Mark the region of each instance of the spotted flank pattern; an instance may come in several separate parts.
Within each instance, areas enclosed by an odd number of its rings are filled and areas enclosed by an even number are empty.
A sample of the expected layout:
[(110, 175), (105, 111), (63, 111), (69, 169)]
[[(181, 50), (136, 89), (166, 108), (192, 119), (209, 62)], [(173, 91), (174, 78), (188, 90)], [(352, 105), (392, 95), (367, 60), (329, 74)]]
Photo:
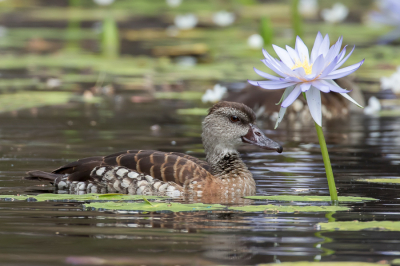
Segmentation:
[(74, 181), (68, 181), (68, 175), (55, 179), (55, 186), (57, 190), (62, 191), (69, 190), (69, 194), (101, 193), (118, 193), (136, 195), (152, 195), (161, 196), (180, 197), (184, 188), (173, 182), (166, 182), (155, 179), (149, 175), (143, 174), (121, 166), (97, 166), (91, 171), (89, 180), (84, 182)]

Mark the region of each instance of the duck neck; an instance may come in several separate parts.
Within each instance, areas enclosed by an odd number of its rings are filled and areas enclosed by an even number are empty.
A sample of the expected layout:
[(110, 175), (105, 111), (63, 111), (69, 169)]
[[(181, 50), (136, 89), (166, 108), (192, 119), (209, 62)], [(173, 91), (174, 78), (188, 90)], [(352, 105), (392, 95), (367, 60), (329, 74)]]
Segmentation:
[(205, 143), (206, 160), (211, 167), (211, 173), (216, 177), (221, 179), (230, 178), (238, 178), (236, 177), (245, 178), (247, 177), (252, 179), (252, 175), (245, 164), (242, 160), (237, 150), (233, 149), (228, 149), (221, 147), (212, 145), (208, 145)]

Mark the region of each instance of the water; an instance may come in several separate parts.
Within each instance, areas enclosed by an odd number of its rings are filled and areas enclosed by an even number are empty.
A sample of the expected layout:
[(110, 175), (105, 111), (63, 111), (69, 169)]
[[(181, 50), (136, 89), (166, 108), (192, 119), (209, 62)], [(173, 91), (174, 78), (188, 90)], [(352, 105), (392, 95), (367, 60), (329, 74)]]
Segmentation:
[[(398, 176), (400, 159), (398, 133), (400, 118), (371, 118), (355, 115), (344, 121), (330, 122), (326, 128), (326, 135), (338, 189), (339, 195), (376, 197), (381, 201), (351, 204), (353, 211), (332, 213), (245, 213), (220, 211), (187, 213), (151, 213), (96, 211), (86, 211), (80, 203), (62, 202), (16, 202), (0, 201), (0, 260), (3, 265), (61, 265), (71, 263), (94, 264), (99, 263), (135, 265), (235, 265), (308, 260), (337, 261), (360, 261), (373, 262), (383, 260), (391, 260), (400, 256), (400, 232), (369, 231), (349, 232), (335, 232), (320, 231), (316, 224), (320, 222), (357, 220), (362, 221), (399, 221), (400, 215), (399, 188), (393, 185), (383, 185), (354, 182), (359, 178), (382, 178)], [(196, 157), (204, 158), (201, 148), (201, 117), (175, 116), (175, 108), (193, 106), (190, 102), (165, 100), (141, 104), (132, 104), (126, 94), (123, 102), (108, 98), (103, 104), (71, 103), (67, 105), (26, 110), (0, 115), (0, 153), (0, 194), (39, 193), (53, 192), (51, 186), (21, 179), (26, 171), (36, 169), (49, 171), (69, 161), (84, 157), (107, 154), (126, 149), (157, 149), (165, 151), (192, 152)], [(329, 195), (321, 156), (312, 126), (284, 125), (273, 132), (271, 122), (261, 121), (260, 126), (266, 130), (267, 136), (283, 144), (285, 151), (281, 154), (263, 151), (251, 146), (243, 146), (241, 152), (256, 180), (258, 195)], [(159, 130), (151, 130), (152, 125), (159, 125)], [(280, 203), (302, 205), (306, 203)]]

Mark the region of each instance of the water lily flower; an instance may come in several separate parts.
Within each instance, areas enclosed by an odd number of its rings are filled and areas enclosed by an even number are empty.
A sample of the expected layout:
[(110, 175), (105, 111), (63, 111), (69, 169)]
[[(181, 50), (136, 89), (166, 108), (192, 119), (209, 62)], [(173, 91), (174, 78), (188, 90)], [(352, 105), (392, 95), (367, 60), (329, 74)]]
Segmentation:
[(178, 7), (180, 4), (181, 6), (182, 0), (166, 0), (167, 5), (173, 8)]
[(299, 2), (298, 9), (299, 13), (303, 16), (308, 18), (312, 18), (317, 16), (318, 12), (318, 1), (316, 0), (300, 0)]
[(227, 91), (227, 88), (224, 86), (219, 85), (221, 84), (217, 84), (212, 88), (214, 89), (208, 89), (204, 95), (202, 97), (202, 102), (204, 103), (208, 102), (212, 102), (214, 103), (220, 101), (224, 95)]
[(329, 23), (334, 24), (338, 23), (342, 21), (347, 17), (349, 12), (348, 8), (344, 5), (340, 3), (335, 3), (332, 7), (331, 9), (324, 9), (321, 11), (321, 15), (324, 20)]
[(114, 1), (115, 0), (93, 0), (96, 4), (104, 6), (112, 4)]
[(221, 27), (225, 27), (231, 25), (235, 20), (235, 14), (231, 12), (224, 11), (220, 11), (218, 12), (213, 14), (213, 22), (217, 25)]
[(280, 102), (281, 107), (275, 129), (282, 120), (287, 107), (292, 104), (302, 92), (306, 94), (307, 102), (309, 109), (314, 120), (320, 127), (322, 123), (321, 102), (320, 90), (325, 93), (334, 92), (339, 93), (346, 98), (360, 107), (362, 107), (347, 94), (349, 91), (338, 86), (333, 80), (346, 76), (354, 72), (363, 64), (364, 60), (351, 66), (339, 69), (347, 60), (354, 51), (354, 47), (346, 57), (347, 45), (341, 50), (343, 38), (341, 36), (336, 43), (329, 48), (330, 42), (328, 34), (324, 38), (319, 31), (315, 40), (314, 45), (310, 54), (308, 49), (299, 36), (296, 40), (295, 49), (286, 45), (286, 50), (275, 45), (272, 45), (280, 60), (274, 59), (264, 48), (263, 51), (265, 58), (262, 62), (280, 77), (265, 73), (255, 68), (254, 69), (257, 74), (269, 80), (265, 81), (255, 81), (249, 80), (248, 82), (253, 85), (272, 90), (286, 88)]
[(197, 25), (198, 21), (198, 20), (197, 16), (191, 13), (187, 13), (189, 14), (181, 15), (177, 15), (174, 20), (175, 25), (178, 29), (183, 30), (188, 30), (192, 29)]
[(381, 109), (381, 105), (379, 99), (374, 96), (373, 96), (368, 100), (368, 104), (364, 109), (364, 114), (369, 115), (376, 115)]
[(400, 1), (396, 0), (381, 0), (376, 3), (378, 3), (379, 11), (374, 11), (370, 13), (370, 19), (375, 22), (395, 27), (395, 29), (382, 37), (379, 41), (381, 43), (388, 43), (400, 38)]
[(400, 66), (396, 68), (398, 70), (389, 77), (381, 77), (380, 81), (381, 83), (381, 89), (384, 90), (390, 89), (391, 90), (396, 94), (400, 94)]
[(252, 34), (252, 35), (248, 37), (247, 43), (250, 48), (253, 49), (258, 49), (262, 48), (264, 44), (264, 40), (261, 35), (257, 34)]

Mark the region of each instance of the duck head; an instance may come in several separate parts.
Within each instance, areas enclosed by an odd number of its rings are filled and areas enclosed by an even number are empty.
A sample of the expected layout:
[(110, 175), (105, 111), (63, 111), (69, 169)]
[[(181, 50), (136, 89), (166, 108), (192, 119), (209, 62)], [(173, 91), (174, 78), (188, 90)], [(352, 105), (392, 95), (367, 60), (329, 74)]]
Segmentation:
[(251, 144), (267, 150), (274, 150), (281, 153), (283, 149), (280, 144), (268, 138), (255, 124), (256, 116), (252, 109), (241, 103), (223, 101), (214, 105), (210, 110), (203, 122), (203, 132), (202, 137), (206, 152), (215, 151), (219, 153), (223, 153), (236, 152), (238, 146), (244, 143)]

